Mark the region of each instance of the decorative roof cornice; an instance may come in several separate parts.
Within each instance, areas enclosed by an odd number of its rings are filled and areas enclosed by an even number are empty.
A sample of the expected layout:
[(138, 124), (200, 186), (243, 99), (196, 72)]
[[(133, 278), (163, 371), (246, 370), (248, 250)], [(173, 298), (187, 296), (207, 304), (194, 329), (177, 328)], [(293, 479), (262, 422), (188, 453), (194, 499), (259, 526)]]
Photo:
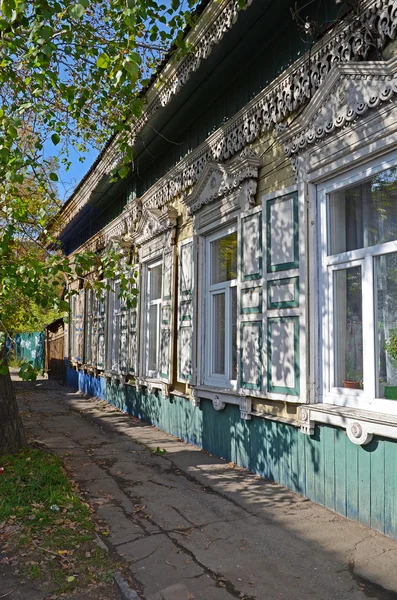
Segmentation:
[(322, 86), (317, 92), (308, 106), (291, 126), (286, 129), (279, 137), (280, 142), (284, 145), (286, 156), (291, 157), (324, 137), (349, 124), (366, 113), (370, 109), (390, 100), (397, 91), (397, 59), (395, 58), (387, 62), (374, 62), (343, 64), (336, 64)]
[[(220, 42), (226, 32), (230, 29), (237, 20), (240, 11), (239, 0), (223, 0), (216, 2), (210, 2), (191, 31), (187, 35), (185, 40), (187, 45), (192, 49), (180, 58), (172, 57), (151, 86), (145, 95), (146, 107), (133, 129), (132, 140), (157, 111), (168, 104), (173, 96), (178, 93), (188, 80), (191, 74), (199, 68), (202, 60), (208, 58), (214, 46)], [(89, 196), (102, 178), (108, 176), (111, 172), (121, 161), (122, 157), (117, 148), (117, 139), (113, 139), (93, 168), (89, 171), (83, 184), (69, 200), (62, 212), (62, 220), (63, 224), (70, 222), (81, 209)], [(251, 5), (253, 0), (247, 0), (243, 8), (246, 9)]]
[(307, 104), (317, 89), (321, 87), (334, 64), (356, 62), (365, 59), (376, 38), (381, 46), (388, 39), (392, 39), (397, 28), (397, 11), (395, 7), (395, 0), (365, 0), (360, 18), (341, 23), (333, 30), (327, 33), (321, 41), (313, 47), (312, 51), (297, 61), (261, 92), (229, 121), (222, 126), (150, 188), (142, 197), (142, 204), (155, 208), (160, 208), (176, 198), (189, 192), (196, 183), (202, 171), (209, 162), (222, 162), (234, 156), (265, 133), (275, 130), (277, 126)]
[[(323, 86), (333, 66), (338, 65), (338, 69), (368, 68), (358, 60), (365, 59), (376, 38), (380, 46), (394, 37), (397, 26), (397, 13), (395, 0), (365, 0), (360, 18), (341, 23), (312, 48), (310, 55), (306, 54), (292, 65), (260, 93), (231, 119), (210, 136), (190, 154), (183, 159), (141, 197), (142, 207), (161, 209), (172, 200), (190, 193), (208, 162), (220, 163), (236, 155), (265, 133), (275, 129), (313, 97), (309, 107), (315, 107), (317, 96), (313, 96), (314, 92)], [(369, 68), (374, 74), (378, 68), (382, 69), (386, 63), (371, 62)], [(287, 124), (284, 135), (286, 140), (294, 125)], [(125, 211), (116, 220), (117, 222), (126, 216)], [(351, 62), (357, 63), (352, 67)]]

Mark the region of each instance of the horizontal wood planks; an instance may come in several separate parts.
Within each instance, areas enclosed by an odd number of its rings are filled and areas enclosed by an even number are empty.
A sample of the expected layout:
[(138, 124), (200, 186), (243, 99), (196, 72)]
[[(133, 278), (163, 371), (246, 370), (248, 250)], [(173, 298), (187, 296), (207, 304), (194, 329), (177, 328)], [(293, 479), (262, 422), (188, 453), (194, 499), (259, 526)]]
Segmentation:
[(136, 392), (135, 387), (111, 383), (103, 384), (103, 378), (98, 378), (67, 368), (67, 384), (91, 395), (102, 397), (119, 408), (152, 424), (229, 462), (233, 462), (265, 478), (276, 482), (344, 516), (361, 522), (397, 540), (397, 442), (375, 437), (367, 446), (357, 446), (350, 442), (344, 430), (325, 425), (317, 426), (313, 437), (302, 434), (298, 428), (272, 420), (253, 416), (249, 421), (241, 420), (239, 406), (228, 404), (223, 411), (215, 411), (210, 400), (202, 400), (199, 408), (195, 408), (186, 398), (179, 396), (166, 397), (161, 394)]

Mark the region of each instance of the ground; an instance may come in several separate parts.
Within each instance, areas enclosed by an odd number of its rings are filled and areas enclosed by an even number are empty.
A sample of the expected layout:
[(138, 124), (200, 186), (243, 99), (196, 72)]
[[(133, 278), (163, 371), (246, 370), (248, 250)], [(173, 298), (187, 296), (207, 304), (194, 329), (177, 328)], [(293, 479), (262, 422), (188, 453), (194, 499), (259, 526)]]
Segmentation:
[[(125, 598), (152, 600), (304, 600), (363, 600), (370, 598), (388, 600), (397, 599), (397, 543), (362, 525), (348, 520), (285, 489), (187, 444), (96, 399), (86, 398), (59, 385), (42, 380), (35, 384), (16, 382), (19, 403), (29, 436), (63, 458), (70, 474), (78, 483), (85, 496), (107, 528), (106, 544), (110, 554), (128, 562), (131, 588), (124, 590)], [(41, 597), (32, 592), (21, 596), (9, 594), (11, 600), (35, 600)], [(13, 584), (10, 572), (1, 585), (0, 592), (7, 593)], [(115, 594), (105, 600), (117, 599)]]

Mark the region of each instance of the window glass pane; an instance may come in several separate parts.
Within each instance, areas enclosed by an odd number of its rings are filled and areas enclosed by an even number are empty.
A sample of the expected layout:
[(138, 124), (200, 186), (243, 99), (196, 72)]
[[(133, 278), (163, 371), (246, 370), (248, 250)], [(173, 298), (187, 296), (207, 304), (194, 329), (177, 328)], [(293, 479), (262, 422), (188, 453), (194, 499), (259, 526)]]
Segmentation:
[(335, 386), (340, 387), (350, 387), (361, 388), (363, 379), (363, 347), (362, 324), (362, 292), (361, 267), (354, 267), (334, 272), (334, 321), (335, 349), (334, 357), (335, 365)]
[(231, 298), (231, 321), (230, 325), (231, 329), (232, 349), (232, 368), (231, 379), (236, 381), (237, 377), (237, 287), (235, 286), (230, 288)]
[(212, 322), (213, 330), (213, 348), (214, 352), (213, 357), (213, 373), (220, 374), (225, 374), (225, 293), (213, 295), (212, 302), (213, 300), (213, 324)]
[(153, 371), (157, 371), (158, 341), (157, 328), (158, 330), (158, 306), (156, 305), (149, 306), (148, 325), (148, 370)]
[(379, 396), (385, 398), (397, 400), (397, 253), (392, 253), (375, 258), (375, 267), (377, 287), (377, 320), (378, 333), (377, 337), (378, 359)]
[(160, 264), (148, 269), (149, 273), (149, 299), (150, 301), (162, 298), (161, 297), (162, 291), (162, 265)]
[(330, 194), (328, 201), (329, 239), (328, 255), (363, 248), (390, 241), (397, 240), (397, 168), (392, 168), (376, 175), (364, 183)]
[(237, 232), (236, 232), (215, 240), (211, 244), (211, 284), (214, 284), (235, 279), (237, 278)]

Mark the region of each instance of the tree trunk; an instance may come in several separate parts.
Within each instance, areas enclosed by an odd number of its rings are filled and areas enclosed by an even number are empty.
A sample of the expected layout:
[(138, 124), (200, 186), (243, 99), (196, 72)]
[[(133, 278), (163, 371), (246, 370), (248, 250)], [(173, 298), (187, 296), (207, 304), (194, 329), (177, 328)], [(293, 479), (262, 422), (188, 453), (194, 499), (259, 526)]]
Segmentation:
[[(6, 375), (0, 374), (0, 456), (4, 454), (12, 454), (17, 452), (27, 444), (25, 434), (16, 399), (15, 391), (12, 383), (9, 370)], [(5, 347), (0, 349), (0, 364), (4, 364), (6, 355)]]

